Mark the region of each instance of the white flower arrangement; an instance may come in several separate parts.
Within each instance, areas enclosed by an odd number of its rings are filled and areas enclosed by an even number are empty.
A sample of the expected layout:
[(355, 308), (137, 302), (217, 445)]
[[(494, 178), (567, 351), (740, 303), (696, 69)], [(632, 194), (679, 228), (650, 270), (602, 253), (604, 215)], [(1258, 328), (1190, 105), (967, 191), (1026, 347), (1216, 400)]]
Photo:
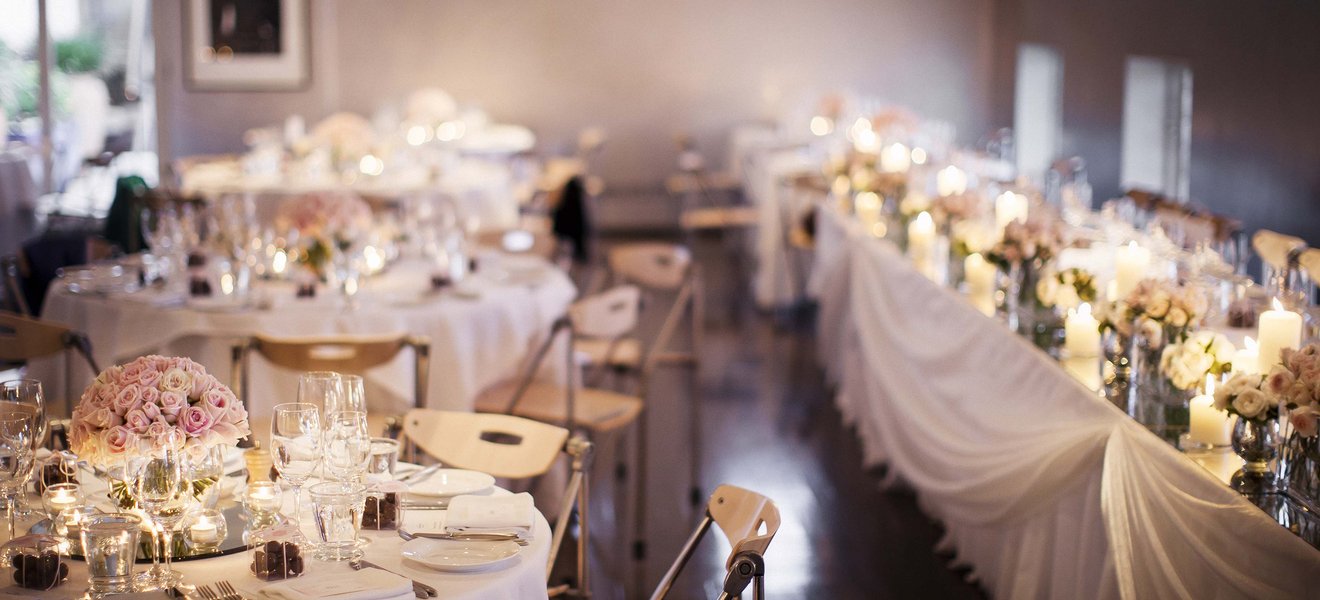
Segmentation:
[(1207, 375), (1221, 375), (1231, 369), (1231, 362), (1236, 350), (1232, 343), (1222, 334), (1205, 330), (1194, 332), (1184, 342), (1168, 344), (1161, 354), (1160, 370), (1176, 388), (1183, 390), (1191, 390), (1205, 381)]
[(1214, 397), (1214, 407), (1244, 419), (1263, 423), (1278, 417), (1278, 403), (1261, 389), (1264, 377), (1258, 374), (1239, 373), (1215, 390)]
[(1036, 285), (1036, 296), (1041, 305), (1047, 307), (1057, 306), (1064, 309), (1070, 309), (1077, 308), (1082, 302), (1095, 303), (1097, 293), (1093, 275), (1084, 269), (1076, 268), (1070, 268), (1045, 276)]
[(1140, 327), (1142, 333), (1158, 342), (1162, 340), (1161, 334), (1165, 331), (1171, 332), (1174, 341), (1178, 341), (1185, 337), (1187, 332), (1201, 324), (1208, 310), (1208, 300), (1203, 289), (1193, 284), (1181, 285), (1171, 281), (1156, 279), (1144, 279), (1125, 297), (1107, 307), (1102, 327), (1114, 329), (1123, 335), (1131, 335), (1134, 322)]

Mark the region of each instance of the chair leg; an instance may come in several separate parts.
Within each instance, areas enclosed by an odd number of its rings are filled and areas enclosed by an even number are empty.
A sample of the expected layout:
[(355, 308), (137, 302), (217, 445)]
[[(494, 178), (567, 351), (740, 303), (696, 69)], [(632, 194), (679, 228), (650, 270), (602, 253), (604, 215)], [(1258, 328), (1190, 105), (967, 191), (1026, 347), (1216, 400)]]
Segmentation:
[(691, 341), (691, 359), (689, 400), (690, 404), (689, 417), (689, 429), (691, 454), (690, 459), (691, 485), (689, 493), (689, 504), (694, 507), (699, 506), (703, 499), (701, 491), (701, 467), (702, 439), (701, 432), (702, 416), (701, 412), (702, 404), (700, 392), (700, 355), (703, 343), (704, 305), (704, 291), (699, 270), (693, 273), (693, 291), (691, 311), (692, 326)]
[(634, 577), (635, 587), (633, 597), (641, 597), (646, 575), (645, 563), (647, 548), (646, 520), (647, 510), (647, 411), (645, 404), (636, 422), (634, 461), (634, 469), (635, 473), (633, 489), (635, 507), (634, 525), (633, 557), (635, 569)]
[(714, 520), (707, 512), (701, 521), (685, 543), (678, 556), (664, 575), (651, 596), (651, 600), (663, 600), (668, 594), (675, 580), (692, 556), (696, 547), (709, 529)]

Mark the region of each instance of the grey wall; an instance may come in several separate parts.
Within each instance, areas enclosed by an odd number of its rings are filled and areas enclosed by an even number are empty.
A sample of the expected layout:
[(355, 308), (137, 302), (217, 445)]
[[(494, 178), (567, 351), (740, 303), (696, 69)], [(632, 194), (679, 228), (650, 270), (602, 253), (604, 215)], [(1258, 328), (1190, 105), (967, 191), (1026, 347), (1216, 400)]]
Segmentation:
[(1189, 197), (1215, 211), (1241, 217), (1251, 229), (1263, 227), (1306, 237), (1313, 245), (1320, 244), (1320, 109), (1320, 4), (1280, 0), (1246, 3), (1223, 0), (1111, 0), (1104, 2), (1060, 2), (1048, 0), (997, 0), (994, 12), (994, 78), (991, 113), (993, 122), (1011, 122), (1015, 50), (1020, 42), (1051, 44), (1061, 51), (1064, 65), (1063, 152), (1086, 157), (1098, 198), (1118, 196), (1125, 56), (1136, 54), (1184, 60), (1193, 69), (1193, 109)]
[(566, 146), (584, 125), (603, 125), (611, 136), (600, 170), (610, 183), (644, 184), (657, 182), (672, 170), (672, 134), (680, 130), (695, 131), (710, 154), (718, 157), (731, 126), (770, 115), (778, 104), (812, 92), (848, 89), (909, 105), (920, 113), (953, 121), (962, 141), (973, 141), (989, 128), (991, 0), (664, 0), (656, 2), (589, 0), (530, 2), (523, 0), (313, 0), (313, 81), (311, 89), (297, 93), (191, 93), (183, 90), (178, 55), (182, 17), (177, 0), (155, 1), (157, 46), (163, 54), (160, 75), (162, 150), (168, 157), (240, 150), (243, 130), (275, 123), (296, 111), (313, 120), (339, 109), (369, 113), (420, 86), (440, 86), (462, 102), (481, 104), (497, 120), (525, 124), (536, 130), (545, 149)]

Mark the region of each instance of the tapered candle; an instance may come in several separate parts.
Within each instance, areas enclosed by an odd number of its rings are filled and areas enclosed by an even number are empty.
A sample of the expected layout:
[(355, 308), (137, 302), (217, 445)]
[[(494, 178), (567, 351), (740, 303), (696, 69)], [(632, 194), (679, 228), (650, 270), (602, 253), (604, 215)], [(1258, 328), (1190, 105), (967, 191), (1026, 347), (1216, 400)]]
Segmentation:
[(1098, 355), (1100, 347), (1099, 321), (1092, 315), (1090, 303), (1083, 303), (1076, 309), (1069, 309), (1065, 324), (1065, 347), (1070, 356), (1089, 357)]
[(1150, 264), (1150, 252), (1133, 241), (1126, 246), (1120, 247), (1116, 250), (1115, 261), (1115, 299), (1126, 297), (1145, 276)]
[(1259, 349), (1258, 364), (1260, 373), (1267, 373), (1277, 364), (1281, 364), (1281, 351), (1287, 348), (1295, 349), (1300, 346), (1302, 327), (1302, 318), (1300, 314), (1285, 310), (1276, 297), (1272, 302), (1272, 309), (1261, 313), (1258, 322), (1258, 338)]

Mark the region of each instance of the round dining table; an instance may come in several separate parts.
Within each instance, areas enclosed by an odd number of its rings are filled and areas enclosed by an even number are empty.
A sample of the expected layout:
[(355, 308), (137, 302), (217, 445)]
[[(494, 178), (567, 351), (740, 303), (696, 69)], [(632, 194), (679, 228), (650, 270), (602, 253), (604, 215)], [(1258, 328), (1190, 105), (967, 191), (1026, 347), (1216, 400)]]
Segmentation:
[[(552, 539), (549, 523), (539, 511), (535, 511), (533, 523), (526, 545), (521, 546), (515, 558), (492, 566), (465, 571), (439, 570), (404, 558), (402, 550), (405, 541), (397, 530), (362, 530), (359, 535), (365, 542), (362, 559), (396, 574), (433, 587), (437, 593), (436, 600), (516, 600), (547, 597), (546, 570)], [(180, 589), (196, 600), (202, 597), (191, 592), (192, 587), (227, 581), (247, 600), (269, 598), (262, 589), (280, 582), (259, 580), (251, 570), (251, 551), (241, 549), (233, 553), (219, 556), (173, 561), (173, 568), (183, 575)], [(45, 592), (13, 586), (9, 572), (3, 573), (10, 586), (2, 592), (10, 598), (38, 598), (44, 600), (71, 600), (85, 596), (88, 575), (86, 563), (79, 559), (68, 559), (69, 576), (61, 585)], [(350, 575), (353, 571), (348, 561), (334, 562), (308, 558), (301, 581), (311, 581), (333, 575)], [(104, 482), (84, 472), (81, 477), (86, 501), (104, 512), (110, 511)], [(304, 491), (304, 501), (299, 508), (302, 535), (314, 541), (316, 535), (313, 511)], [(217, 508), (224, 509), (235, 506), (234, 492), (241, 489), (242, 480), (240, 476), (227, 478)], [(20, 532), (26, 531), (43, 519), (40, 496), (31, 495), (29, 502), (33, 510), (30, 517), (19, 522)], [(423, 514), (420, 520), (413, 519), (406, 508), (401, 522), (437, 522), (443, 519), (443, 510), (410, 511)], [(283, 515), (291, 515), (294, 508), (291, 491), (285, 489)], [(482, 494), (496, 496), (509, 494), (505, 489), (495, 487)], [(150, 563), (139, 562), (133, 569), (136, 574), (150, 567)], [(400, 473), (417, 467), (400, 463)], [(162, 594), (146, 592), (142, 597), (166, 597)], [(235, 526), (242, 527), (242, 522), (232, 522), (231, 533)]]
[[(127, 293), (75, 293), (57, 280), (49, 290), (42, 318), (69, 326), (89, 336), (94, 357), (102, 368), (148, 354), (191, 357), (223, 382), (231, 382), (231, 353), (235, 342), (256, 334), (283, 338), (409, 334), (428, 338), (430, 346), (429, 374), (424, 407), (471, 412), (475, 396), (482, 390), (518, 373), (522, 363), (576, 296), (577, 290), (565, 272), (538, 258), (490, 251), (478, 254), (478, 270), (459, 285), (433, 291), (429, 264), (412, 258), (397, 261), (381, 273), (365, 279), (352, 304), (338, 291), (321, 286), (313, 299), (297, 299), (295, 285), (285, 281), (256, 281), (246, 303), (237, 306), (205, 302), (153, 288)], [(379, 414), (400, 414), (414, 406), (414, 356), (406, 348), (389, 363), (364, 374), (369, 411)], [(70, 352), (30, 361), (28, 376), (43, 381), (54, 412), (67, 415), (94, 375), (84, 360)], [(298, 373), (273, 366), (258, 356), (251, 356), (247, 406), (252, 418), (268, 417), (274, 404), (296, 400)]]

